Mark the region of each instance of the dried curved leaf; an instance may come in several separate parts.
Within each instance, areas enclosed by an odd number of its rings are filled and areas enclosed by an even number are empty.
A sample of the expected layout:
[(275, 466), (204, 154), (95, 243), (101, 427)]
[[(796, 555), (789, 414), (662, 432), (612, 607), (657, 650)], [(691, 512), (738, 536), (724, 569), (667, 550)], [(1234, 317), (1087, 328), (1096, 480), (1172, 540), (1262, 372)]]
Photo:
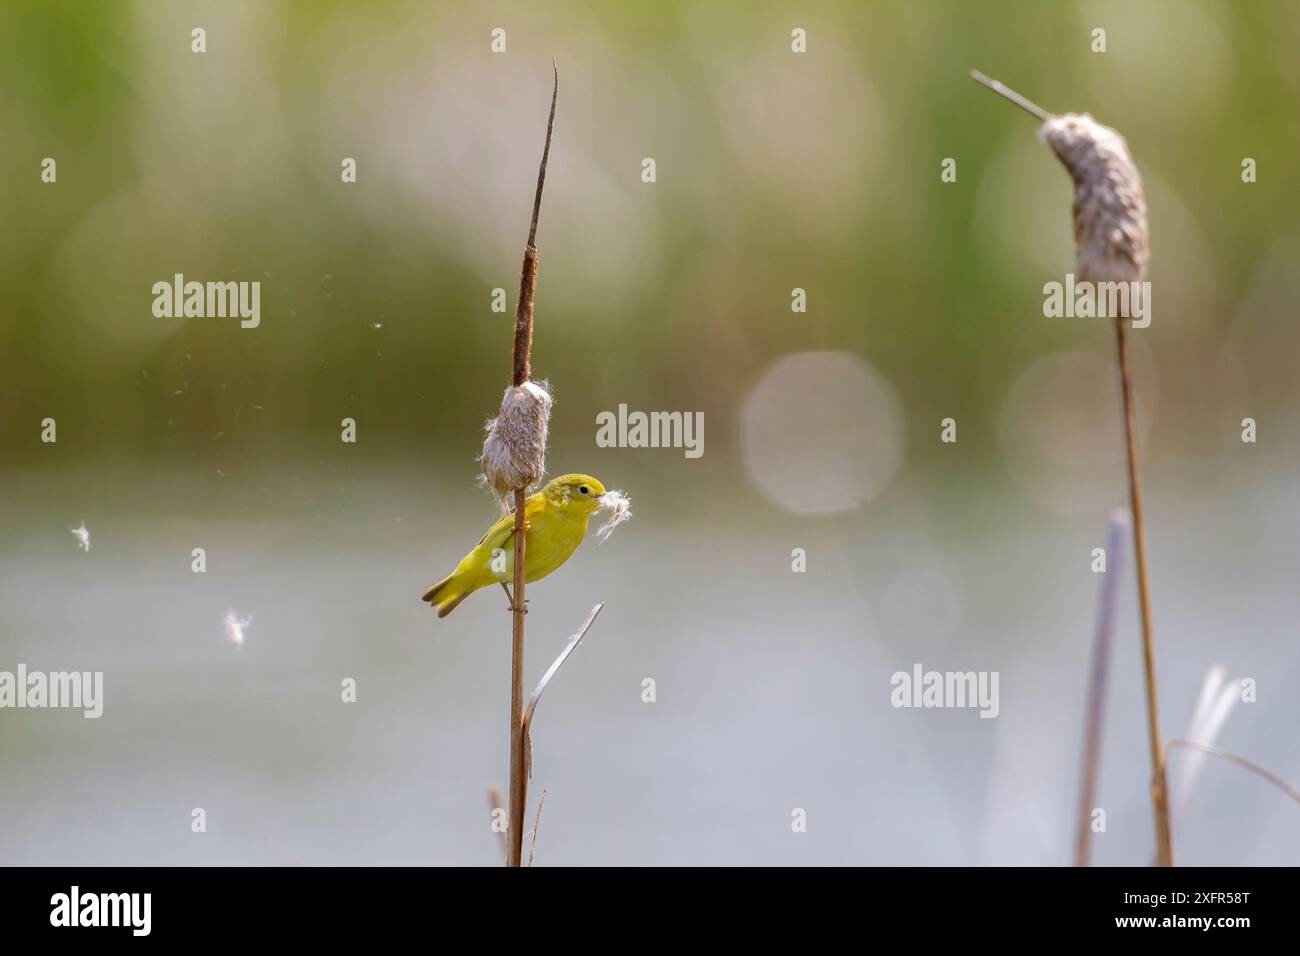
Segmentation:
[(531, 780), (532, 748), (530, 728), (536, 707), (545, 689), (554, 675), (583, 638), (604, 606), (602, 602), (594, 606), (587, 619), (578, 631), (571, 637), (569, 642), (543, 675), (529, 699), (522, 721), (525, 746), (525, 764), (527, 776)]

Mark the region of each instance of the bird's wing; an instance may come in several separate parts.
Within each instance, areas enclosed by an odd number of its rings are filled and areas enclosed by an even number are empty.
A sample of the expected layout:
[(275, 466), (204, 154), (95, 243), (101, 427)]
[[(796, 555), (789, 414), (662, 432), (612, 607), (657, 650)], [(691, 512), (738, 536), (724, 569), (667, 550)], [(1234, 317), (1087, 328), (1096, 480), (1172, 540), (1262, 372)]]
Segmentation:
[(476, 547), (476, 550), (486, 546), (489, 550), (503, 547), (513, 531), (514, 515), (513, 511), (498, 519), (485, 533)]
[[(515, 514), (513, 509), (500, 518), (491, 526), (480, 540), (478, 547), (490, 543), (490, 547), (501, 547), (503, 542), (508, 540), (513, 530)], [(539, 491), (529, 496), (525, 502), (525, 512), (526, 520), (531, 524), (534, 519), (547, 509), (543, 493)]]
[[(503, 548), (512, 543), (515, 515), (513, 509), (500, 518), (491, 526), (480, 540), (471, 555), (483, 551), (490, 552), (497, 548)], [(539, 492), (528, 497), (525, 503), (525, 516), (531, 526), (546, 509), (543, 493)]]

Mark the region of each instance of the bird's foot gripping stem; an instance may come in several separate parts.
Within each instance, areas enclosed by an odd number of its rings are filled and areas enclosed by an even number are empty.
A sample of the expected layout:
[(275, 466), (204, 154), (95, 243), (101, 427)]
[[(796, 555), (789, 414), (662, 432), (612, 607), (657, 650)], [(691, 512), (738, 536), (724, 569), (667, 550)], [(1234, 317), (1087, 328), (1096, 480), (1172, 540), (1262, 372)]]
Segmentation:
[[(503, 581), (499, 581), (509, 600), (508, 611), (512, 613), (516, 611), (515, 603), (513, 595), (508, 585)], [(523, 613), (528, 613), (528, 601), (526, 597), (524, 601)]]

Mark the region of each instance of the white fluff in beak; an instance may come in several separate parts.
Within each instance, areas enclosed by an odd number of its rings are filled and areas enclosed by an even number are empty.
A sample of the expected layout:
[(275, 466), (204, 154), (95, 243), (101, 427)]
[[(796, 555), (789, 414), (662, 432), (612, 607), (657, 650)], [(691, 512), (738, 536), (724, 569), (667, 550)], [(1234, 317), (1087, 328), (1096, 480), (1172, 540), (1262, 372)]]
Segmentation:
[(630, 510), (630, 499), (618, 490), (609, 490), (597, 500), (601, 509), (610, 511), (610, 516), (606, 523), (599, 528), (597, 532), (598, 542), (603, 543), (619, 525), (632, 518), (632, 514)]

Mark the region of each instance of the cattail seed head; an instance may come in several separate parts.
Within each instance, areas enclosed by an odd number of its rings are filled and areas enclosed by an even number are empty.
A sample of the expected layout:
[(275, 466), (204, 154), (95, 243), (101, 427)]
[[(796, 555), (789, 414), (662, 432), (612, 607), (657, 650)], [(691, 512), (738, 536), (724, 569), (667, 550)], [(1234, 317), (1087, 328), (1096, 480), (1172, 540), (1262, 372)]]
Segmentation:
[(506, 508), (510, 507), (510, 495), (517, 490), (525, 490), (540, 480), (545, 470), (545, 456), (549, 418), (553, 401), (548, 384), (526, 381), (522, 385), (509, 387), (505, 390), (499, 415), (486, 424), (486, 436), (480, 461), (485, 481), (496, 493)]
[(1145, 275), (1149, 257), (1147, 211), (1141, 178), (1121, 134), (1095, 121), (1090, 114), (1067, 114), (1046, 119), (1039, 134), (1070, 172), (1075, 184), (1074, 221), (1079, 279), (1094, 282), (1139, 282)]

